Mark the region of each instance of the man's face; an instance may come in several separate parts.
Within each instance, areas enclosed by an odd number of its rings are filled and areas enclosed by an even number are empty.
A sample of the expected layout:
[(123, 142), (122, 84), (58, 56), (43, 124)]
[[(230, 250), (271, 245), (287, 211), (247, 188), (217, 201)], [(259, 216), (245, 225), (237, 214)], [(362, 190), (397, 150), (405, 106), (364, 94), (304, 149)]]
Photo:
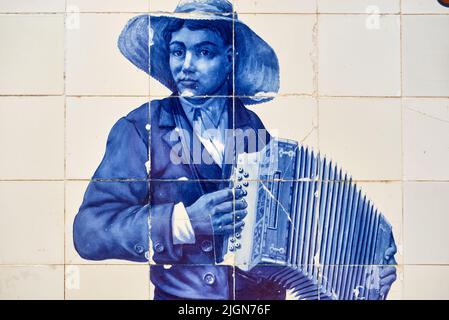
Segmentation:
[(185, 27), (175, 32), (173, 32), (169, 46), (170, 52), (170, 58), (169, 62), (172, 75), (180, 95), (185, 96), (201, 96), (214, 95), (223, 85), (226, 81), (232, 69), (232, 47), (225, 45), (223, 40), (218, 33), (208, 29), (190, 30)]

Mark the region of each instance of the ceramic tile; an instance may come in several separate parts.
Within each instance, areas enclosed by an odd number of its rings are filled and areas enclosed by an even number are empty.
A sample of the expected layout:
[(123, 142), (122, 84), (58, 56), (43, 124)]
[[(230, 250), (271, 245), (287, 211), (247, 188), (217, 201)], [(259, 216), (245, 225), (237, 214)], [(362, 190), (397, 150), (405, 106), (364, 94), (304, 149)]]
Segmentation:
[(341, 1), (325, 0), (317, 0), (319, 13), (365, 13), (374, 15), (378, 14), (393, 13), (399, 13), (400, 9), (400, 0), (345, 0)]
[(322, 276), (320, 283), (320, 300), (393, 300), (400, 299), (402, 295), (402, 280), (403, 274), (402, 267), (388, 266), (323, 266), (320, 270)]
[(65, 296), (67, 300), (135, 300), (149, 300), (149, 287), (148, 283), (149, 277), (149, 270), (147, 265), (124, 266), (124, 265), (115, 266), (99, 265), (67, 265), (65, 269)]
[(28, 181), (18, 182), (8, 182), (2, 181), (0, 185), (0, 208), (1, 214), (0, 251), (0, 264), (62, 264), (64, 259), (64, 231), (63, 227), (64, 221), (64, 182), (32, 182)]
[[(150, 264), (170, 268), (170, 266), (190, 266), (194, 265), (209, 266), (216, 262), (224, 266), (234, 266), (233, 254), (223, 256), (225, 240), (231, 233), (240, 231), (240, 220), (244, 209), (240, 209), (244, 205), (241, 196), (237, 199), (233, 195), (230, 182), (226, 181), (196, 180), (187, 181), (181, 178), (173, 181), (154, 180), (149, 182), (151, 190), (150, 196), (154, 205), (149, 209), (150, 215), (150, 240), (149, 249)], [(214, 213), (215, 228), (211, 226), (209, 214)], [(208, 199), (215, 199), (216, 204), (212, 204)], [(214, 240), (211, 236), (212, 231), (216, 235)], [(238, 240), (232, 243), (238, 243)]]
[(64, 266), (0, 266), (0, 300), (60, 300), (64, 299)]
[(64, 99), (60, 97), (0, 97), (0, 147), (3, 151), (0, 160), (0, 179), (62, 179), (64, 175)]
[(22, 13), (39, 12), (64, 12), (65, 8), (65, 0), (39, 0), (41, 1), (23, 0), (10, 1), (8, 0), (0, 0), (0, 12), (11, 13), (24, 12)]
[[(314, 29), (316, 26), (316, 16), (310, 15), (288, 14), (290, 15), (274, 14), (267, 15), (261, 14), (240, 14), (239, 19), (245, 23), (272, 47), (276, 54), (279, 62), (280, 72), (280, 87), (279, 94), (311, 94), (314, 90), (314, 68), (316, 68), (316, 54), (313, 43)], [(288, 40), (280, 35), (292, 35)], [(277, 28), (273, 28), (274, 24)]]
[[(75, 216), (80, 211), (80, 207), (83, 202), (83, 198), (88, 186), (89, 182), (85, 181), (66, 181), (65, 198), (65, 264), (75, 264), (79, 265), (84, 264), (93, 264), (112, 265), (125, 264), (129, 265), (138, 263), (128, 260), (113, 259), (101, 260), (91, 260), (83, 258), (75, 249), (74, 242), (73, 232)], [(103, 185), (107, 184), (109, 182), (104, 182)]]
[(357, 184), (366, 196), (372, 201), (374, 205), (385, 217), (390, 224), (391, 224), (397, 252), (394, 257), (397, 264), (402, 264), (403, 258), (403, 228), (402, 205), (402, 187), (401, 182), (362, 182)]
[(67, 39), (66, 58), (66, 86), (68, 95), (88, 95), (149, 96), (149, 82), (147, 74), (136, 67), (123, 56), (117, 46), (120, 33), (130, 19), (136, 15), (132, 14), (93, 14), (85, 13), (80, 15), (79, 26), (68, 29), (66, 35)]
[(406, 182), (404, 185), (404, 258), (405, 264), (447, 264), (449, 260), (449, 254), (447, 249), (448, 237), (446, 230), (449, 221), (447, 213), (449, 209), (449, 201), (447, 195), (449, 188), (448, 182)]
[(441, 5), (436, 1), (418, 0), (402, 0), (402, 14), (431, 14), (436, 13), (449, 14), (449, 8), (445, 7)]
[(400, 20), (398, 16), (381, 15), (377, 21), (363, 15), (319, 15), (319, 89), (321, 95), (340, 96), (400, 96)]
[[(392, 253), (401, 243), (395, 228), (392, 235), (388, 229), (383, 228), (384, 222), (388, 224), (394, 221), (390, 216), (379, 217), (379, 226), (376, 221), (378, 214), (385, 213), (372, 197), (370, 192), (359, 185), (355, 188), (348, 183), (336, 182), (324, 182), (319, 192), (317, 206), (319, 214), (317, 233), (318, 237), (315, 241), (317, 248), (314, 253), (310, 253), (313, 257), (315, 265), (318, 261), (323, 266), (371, 265), (387, 265), (396, 264), (396, 260), (401, 257), (397, 254), (394, 258)], [(305, 252), (310, 252), (309, 246), (314, 243), (312, 238), (308, 243), (304, 241)], [(309, 218), (310, 223), (314, 222), (313, 218)], [(301, 221), (301, 233), (304, 223)], [(308, 261), (313, 261), (311, 256)]]
[(80, 182), (68, 182), (66, 188), (66, 229), (72, 228), (72, 231), (66, 233), (66, 260), (84, 264), (94, 261), (101, 261), (101, 264), (135, 264), (133, 262), (148, 263), (148, 226), (149, 208), (148, 181), (133, 181), (91, 181), (86, 189), (86, 183)]
[[(288, 281), (288, 277), (281, 277), (279, 271), (282, 270), (277, 267), (269, 266), (257, 266), (249, 272), (243, 270), (237, 267), (235, 270), (235, 300), (297, 300), (283, 285), (287, 286), (291, 283), (295, 283), (290, 275), (290, 281)], [(273, 280), (267, 280), (271, 275)]]
[(309, 97), (287, 96), (276, 96), (273, 101), (257, 105), (247, 107), (258, 116), (271, 135), (281, 138), (293, 140), (301, 143), (301, 144), (312, 148), (318, 151), (318, 118), (317, 103), (315, 99)]
[(276, 13), (316, 13), (316, 1), (314, 0), (299, 1), (295, 0), (285, 0), (281, 1), (271, 0), (256, 1), (240, 0), (234, 0), (235, 10), (239, 13), (265, 13), (269, 14)]
[[(319, 183), (290, 181), (280, 181), (282, 177), (277, 180), (255, 181), (243, 180), (242, 189), (247, 191), (246, 200), (248, 204), (247, 215), (245, 219), (245, 226), (236, 239), (230, 239), (229, 245), (239, 249), (231, 251), (235, 258), (235, 266), (244, 271), (250, 271), (254, 274), (260, 273), (260, 278), (268, 278), (271, 273), (281, 271), (277, 269), (271, 270), (269, 266), (276, 260), (294, 265), (305, 266), (313, 263), (319, 247), (320, 237), (317, 230), (321, 226), (315, 218), (319, 211)], [(297, 234), (296, 241), (289, 236), (293, 233)], [(301, 194), (304, 201), (300, 201), (297, 194)], [(291, 254), (288, 248), (292, 249)]]
[[(185, 113), (189, 108), (184, 109), (178, 96), (161, 99), (151, 98), (150, 102), (152, 111), (151, 126), (150, 131), (151, 139), (149, 143), (152, 147), (150, 152), (152, 165), (149, 174), (150, 179), (163, 180), (214, 180), (228, 179), (231, 175), (231, 171), (221, 174), (217, 174), (223, 162), (229, 171), (235, 160), (235, 151), (243, 146), (241, 142), (246, 136), (255, 137), (255, 130), (251, 130), (248, 124), (249, 119), (243, 121), (237, 136), (237, 131), (232, 130), (240, 114), (246, 119), (250, 117), (247, 110), (243, 109), (238, 101), (227, 97), (217, 97), (217, 105), (223, 106), (221, 113), (207, 112), (200, 116), (213, 122), (212, 118), (220, 116), (220, 120), (215, 123), (210, 124), (213, 128), (207, 131), (211, 139), (216, 139), (218, 151), (210, 151), (215, 149), (212, 144), (208, 144), (209, 152), (205, 151), (204, 145), (205, 141), (201, 142), (198, 138), (198, 128), (193, 132), (189, 118), (179, 122), (176, 115)], [(205, 165), (204, 172), (192, 168), (199, 165)], [(192, 151), (189, 157), (188, 150)], [(190, 119), (194, 116), (190, 113)]]
[[(179, 281), (171, 288), (178, 293), (178, 297), (182, 300), (233, 300), (233, 291), (230, 284), (233, 280), (234, 268), (227, 266), (199, 265), (180, 266), (178, 265), (160, 265), (156, 266), (152, 265), (150, 269), (150, 276), (152, 281), (171, 281), (172, 277), (175, 273)], [(158, 295), (157, 288), (155, 290), (154, 283), (149, 288), (154, 292), (150, 299), (161, 300), (172, 300), (173, 298), (163, 292)], [(200, 286), (201, 290), (185, 290), (186, 286), (191, 286), (193, 287)]]
[(322, 98), (319, 103), (319, 140), (320, 152), (337, 163), (351, 174), (354, 180), (398, 180), (402, 178), (401, 133), (401, 103), (399, 99), (332, 98)]
[(404, 178), (408, 180), (449, 180), (449, 169), (446, 165), (449, 160), (449, 147), (447, 139), (442, 138), (449, 136), (449, 99), (405, 99), (403, 102), (403, 130), (404, 152)]
[(415, 16), (403, 16), (403, 87), (405, 96), (449, 96), (449, 62), (447, 59), (447, 53), (449, 49), (449, 38), (445, 37), (439, 37), (440, 31), (449, 29), (449, 15), (439, 16), (428, 16), (419, 15)]
[(149, 0), (135, 0), (131, 1), (113, 0), (68, 0), (67, 3), (67, 8), (68, 10), (76, 8), (79, 12), (137, 12), (135, 13), (143, 12), (147, 12), (149, 7)]
[(0, 54), (0, 67), (2, 71), (0, 78), (0, 95), (59, 95), (63, 93), (64, 87), (64, 18), (63, 14), (41, 14), (37, 15), (29, 14), (0, 15), (0, 30), (14, 30), (14, 32), (1, 32), (0, 39), (3, 48)]
[(449, 266), (408, 266), (407, 264), (404, 268), (404, 299), (413, 300), (447, 300), (449, 297)]
[[(114, 125), (131, 112), (149, 101), (144, 97), (74, 97), (67, 99), (66, 124), (66, 177), (69, 179), (90, 179), (101, 162), (105, 153), (108, 137)], [(114, 178), (111, 176), (102, 178)], [(125, 178), (134, 178), (132, 177), (122, 177)]]
[[(190, 60), (185, 59), (186, 55), (182, 61), (182, 67), (176, 71), (171, 69), (170, 64), (170, 53), (161, 48), (161, 46), (166, 46), (165, 42), (168, 35), (158, 34), (157, 31), (159, 20), (151, 20), (151, 29), (153, 33), (153, 40), (151, 44), (150, 61), (153, 66), (153, 75), (155, 76), (150, 78), (150, 93), (153, 98), (167, 97), (173, 94), (178, 96), (185, 95), (197, 96), (201, 97), (208, 96), (232, 96), (233, 88), (233, 79), (231, 73), (226, 77), (219, 78), (224, 82), (228, 83), (228, 90), (221, 90), (224, 92), (216, 92), (217, 88), (207, 86), (214, 79), (210, 78), (206, 81), (201, 82), (201, 79), (205, 78), (209, 75), (204, 73), (203, 63), (208, 63), (208, 59), (199, 59), (197, 54), (193, 54)], [(231, 53), (235, 52), (232, 46), (233, 29), (232, 16), (227, 25), (227, 29), (221, 31), (227, 33), (227, 45), (225, 42), (225, 48), (217, 50), (210, 46), (206, 48), (209, 53), (209, 57), (213, 55), (214, 59), (229, 47)], [(177, 73), (181, 78), (184, 77), (186, 72), (196, 81), (200, 81), (200, 89), (193, 89), (185, 86), (184, 91), (178, 84), (174, 84), (173, 72)], [(184, 17), (191, 21), (209, 21), (204, 23), (206, 24), (214, 20), (214, 14), (210, 12), (200, 13), (184, 13), (178, 14), (178, 17)], [(198, 30), (188, 30), (200, 33), (199, 38), (194, 38), (191, 33), (187, 39), (195, 39), (196, 44), (204, 42), (201, 37), (205, 29), (201, 28)], [(222, 74), (226, 75), (226, 70), (214, 70), (214, 75)], [(181, 39), (184, 46), (192, 46), (194, 42), (185, 41)], [(150, 11), (159, 11), (150, 4)], [(235, 61), (231, 61), (229, 65), (231, 71)], [(175, 30), (170, 36), (170, 40), (175, 32), (180, 30)], [(200, 90), (205, 87), (209, 90)], [(179, 62), (181, 60), (171, 59)], [(184, 63), (187, 61), (191, 62), (188, 64)], [(155, 3), (155, 7), (160, 8)], [(235, 58), (230, 57), (231, 60)], [(227, 57), (222, 58), (227, 59)]]

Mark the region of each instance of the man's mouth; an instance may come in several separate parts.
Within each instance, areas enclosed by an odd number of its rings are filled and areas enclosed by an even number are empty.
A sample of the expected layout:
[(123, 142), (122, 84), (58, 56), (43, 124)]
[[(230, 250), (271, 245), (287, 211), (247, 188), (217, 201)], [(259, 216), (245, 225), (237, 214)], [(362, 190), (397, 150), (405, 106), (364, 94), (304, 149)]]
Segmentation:
[(183, 79), (178, 82), (182, 84), (183, 85), (191, 87), (189, 86), (195, 86), (198, 82), (198, 81), (190, 79)]

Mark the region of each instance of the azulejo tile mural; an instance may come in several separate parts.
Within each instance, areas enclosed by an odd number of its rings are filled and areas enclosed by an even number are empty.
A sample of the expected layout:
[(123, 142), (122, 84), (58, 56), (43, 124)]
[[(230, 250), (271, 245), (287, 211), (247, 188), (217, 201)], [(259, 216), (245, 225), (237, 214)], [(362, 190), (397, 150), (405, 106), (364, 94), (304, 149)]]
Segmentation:
[(372, 1), (274, 0), (152, 0), (114, 1), (94, 0), (0, 1), (0, 67), (0, 149), (0, 299), (119, 299), (322, 300), (449, 299), (448, 209), (449, 109), (449, 42), (441, 31), (449, 26), (449, 10), (444, 0), (376, 0)]

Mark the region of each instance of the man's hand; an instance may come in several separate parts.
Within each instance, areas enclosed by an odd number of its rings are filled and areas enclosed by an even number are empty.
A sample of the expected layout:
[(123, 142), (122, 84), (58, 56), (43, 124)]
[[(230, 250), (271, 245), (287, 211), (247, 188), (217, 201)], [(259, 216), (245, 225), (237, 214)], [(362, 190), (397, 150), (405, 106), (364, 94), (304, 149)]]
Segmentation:
[(396, 271), (396, 267), (394, 266), (384, 266), (380, 267), (380, 297), (384, 299), (387, 295), (393, 283), (397, 278)]
[(222, 235), (234, 233), (234, 228), (237, 229), (243, 227), (243, 219), (247, 214), (246, 208), (247, 204), (243, 198), (243, 194), (242, 190), (238, 189), (235, 190), (235, 203), (233, 189), (228, 188), (201, 196), (196, 202), (186, 209), (193, 227), (195, 234), (204, 235), (209, 235), (220, 234)]
[(385, 252), (384, 259), (387, 265), (380, 267), (379, 278), (380, 276), (380, 297), (385, 298), (387, 295), (393, 283), (397, 278), (396, 271), (396, 267), (392, 265), (397, 264), (394, 257), (397, 252), (397, 248), (394, 241), (392, 237), (390, 241), (390, 245)]

